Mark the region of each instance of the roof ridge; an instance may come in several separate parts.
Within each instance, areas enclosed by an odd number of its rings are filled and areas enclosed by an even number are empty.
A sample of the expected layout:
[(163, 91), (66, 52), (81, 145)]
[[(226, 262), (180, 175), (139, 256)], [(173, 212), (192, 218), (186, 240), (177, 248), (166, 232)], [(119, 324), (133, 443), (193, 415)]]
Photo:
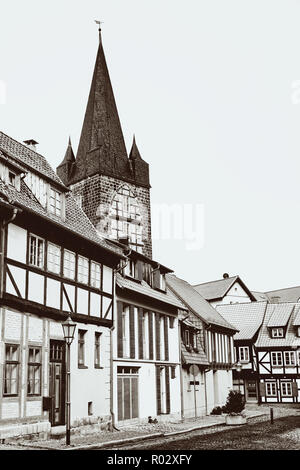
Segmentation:
[(203, 283), (197, 284), (189, 284), (193, 287), (197, 287), (202, 285), (209, 284), (222, 281), (227, 281), (225, 280), (237, 278), (240, 276), (238, 275), (234, 276), (231, 276), (227, 278), (218, 279), (214, 281), (208, 281)]

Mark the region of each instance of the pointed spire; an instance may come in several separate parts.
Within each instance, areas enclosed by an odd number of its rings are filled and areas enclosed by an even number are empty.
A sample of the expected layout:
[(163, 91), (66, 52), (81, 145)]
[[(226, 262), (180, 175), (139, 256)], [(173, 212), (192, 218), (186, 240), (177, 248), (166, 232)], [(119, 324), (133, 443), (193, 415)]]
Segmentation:
[(72, 147), (70, 135), (69, 137), (68, 146), (63, 160), (61, 164), (59, 166), (63, 165), (67, 163), (73, 163), (75, 162), (75, 158), (74, 153)]
[(141, 156), (139, 152), (138, 148), (136, 144), (135, 135), (133, 137), (133, 141), (129, 157), (131, 159), (141, 159)]
[(101, 171), (112, 173), (116, 176), (126, 173), (126, 168), (128, 171), (128, 158), (116, 104), (110, 79), (102, 44), (100, 40), (86, 111), (76, 158), (76, 165), (80, 170), (77, 177), (90, 174)]

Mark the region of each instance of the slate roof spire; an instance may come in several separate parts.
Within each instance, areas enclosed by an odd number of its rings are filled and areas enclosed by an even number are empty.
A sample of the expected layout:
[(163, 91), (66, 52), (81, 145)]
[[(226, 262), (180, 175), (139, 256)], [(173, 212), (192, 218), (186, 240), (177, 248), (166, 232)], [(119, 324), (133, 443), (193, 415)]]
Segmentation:
[(57, 174), (63, 182), (66, 185), (71, 175), (72, 169), (73, 166), (75, 162), (75, 158), (71, 143), (71, 139), (69, 136), (68, 146), (63, 160), (59, 166), (57, 168)]
[(68, 185), (73, 184), (96, 174), (103, 174), (117, 178), (143, 186), (150, 187), (148, 164), (142, 160), (144, 167), (143, 171), (134, 172), (129, 161), (116, 104), (104, 53), (101, 35), (101, 29), (99, 24), (99, 43), (92, 81), (78, 148), (75, 163), (68, 181)]

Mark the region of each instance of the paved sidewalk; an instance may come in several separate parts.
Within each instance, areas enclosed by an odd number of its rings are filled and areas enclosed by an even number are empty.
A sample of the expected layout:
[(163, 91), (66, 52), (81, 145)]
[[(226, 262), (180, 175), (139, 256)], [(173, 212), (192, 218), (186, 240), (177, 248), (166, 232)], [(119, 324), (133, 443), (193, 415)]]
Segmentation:
[[(0, 446), (0, 450), (8, 449), (37, 450), (76, 450), (109, 448), (127, 443), (131, 443), (167, 436), (178, 435), (200, 429), (223, 427), (225, 423), (225, 415), (210, 415), (196, 419), (188, 419), (183, 422), (171, 422), (152, 424), (135, 424), (122, 427), (120, 431), (91, 433), (71, 435), (71, 445), (67, 447), (64, 439), (36, 440), (19, 440), (10, 444), (6, 443)], [(265, 420), (269, 419), (270, 413), (270, 407), (250, 405), (245, 408), (246, 415), (250, 421), (256, 418), (260, 420)], [(287, 408), (274, 406), (274, 419), (285, 416), (292, 415), (297, 415), (299, 412), (297, 408)]]

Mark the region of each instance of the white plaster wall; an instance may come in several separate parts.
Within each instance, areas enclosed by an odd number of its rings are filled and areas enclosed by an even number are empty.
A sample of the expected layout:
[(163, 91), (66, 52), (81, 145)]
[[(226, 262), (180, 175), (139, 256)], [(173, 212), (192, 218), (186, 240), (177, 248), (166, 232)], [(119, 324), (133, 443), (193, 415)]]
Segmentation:
[[(184, 417), (186, 418), (195, 417), (195, 401), (194, 386), (189, 384), (189, 382), (194, 380), (193, 375), (189, 374), (185, 368), (183, 371), (183, 389), (184, 411)], [(195, 378), (196, 381), (199, 381), (199, 386), (195, 386), (196, 392), (196, 410), (197, 416), (205, 416), (206, 412), (205, 397), (204, 372), (198, 374)]]
[(23, 263), (26, 263), (27, 241), (27, 231), (11, 223), (8, 226), (8, 235), (7, 252), (7, 256), (10, 258)]
[[(88, 402), (93, 402), (93, 416), (105, 416), (110, 415), (110, 332), (108, 328), (101, 327), (90, 325), (77, 324), (74, 341), (71, 346), (71, 421), (88, 416)], [(85, 365), (88, 367), (84, 369), (78, 369), (78, 328), (87, 330), (85, 337)], [(100, 346), (101, 369), (94, 368), (94, 346), (95, 332), (101, 332)]]

